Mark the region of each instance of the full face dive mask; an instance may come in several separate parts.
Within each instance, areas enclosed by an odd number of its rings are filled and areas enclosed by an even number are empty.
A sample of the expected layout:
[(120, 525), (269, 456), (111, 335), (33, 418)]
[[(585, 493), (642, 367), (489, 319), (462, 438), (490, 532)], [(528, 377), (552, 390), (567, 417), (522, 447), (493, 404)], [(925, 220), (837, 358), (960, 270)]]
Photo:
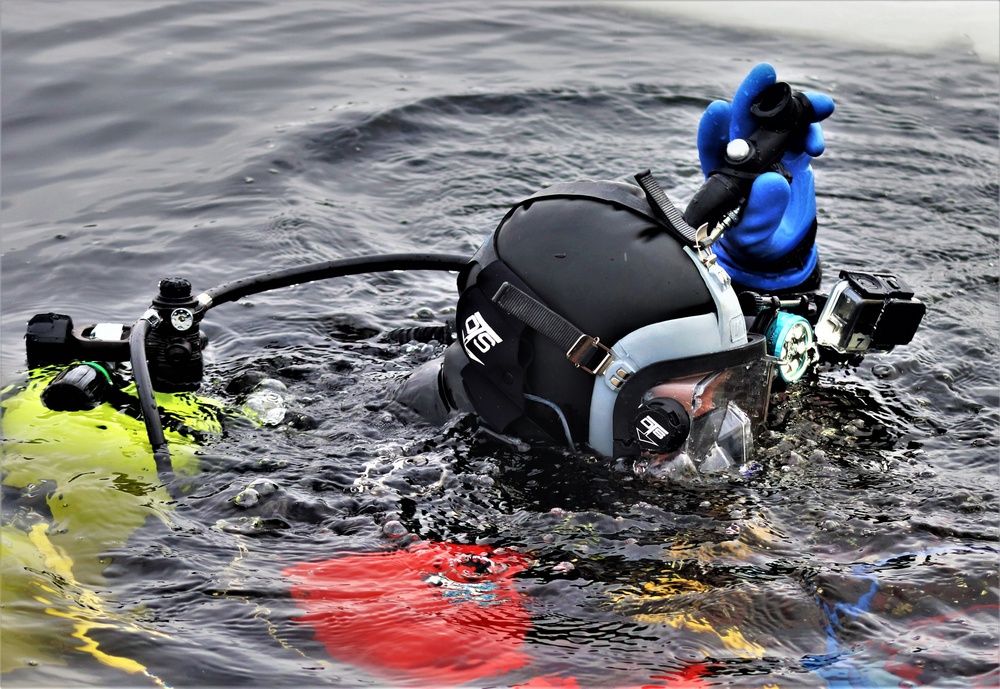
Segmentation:
[(627, 183), (583, 181), (549, 187), (513, 207), (459, 277), (458, 341), (447, 350), (444, 372), (455, 402), (478, 415), (492, 430), (526, 439), (540, 438), (586, 444), (606, 457), (688, 457), (694, 463), (711, 467), (743, 462), (752, 447), (752, 427), (765, 417), (772, 368), (761, 336), (747, 335), (745, 318), (728, 276), (694, 237), (677, 232), (643, 188)]

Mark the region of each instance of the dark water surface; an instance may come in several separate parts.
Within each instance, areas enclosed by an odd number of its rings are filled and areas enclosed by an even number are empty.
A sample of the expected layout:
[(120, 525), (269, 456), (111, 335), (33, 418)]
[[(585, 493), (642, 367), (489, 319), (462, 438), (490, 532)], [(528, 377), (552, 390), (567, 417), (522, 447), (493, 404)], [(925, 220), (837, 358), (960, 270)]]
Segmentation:
[[(715, 98), (728, 97), (752, 64), (766, 59), (796, 87), (830, 93), (838, 103), (817, 168), (821, 255), (828, 281), (842, 268), (894, 270), (913, 284), (929, 311), (912, 344), (853, 367), (828, 367), (773, 403), (773, 427), (753, 478), (668, 486), (648, 484), (592, 458), (512, 451), (458, 421), (444, 430), (408, 423), (385, 402), (385, 391), (436, 350), (388, 343), (379, 335), (395, 327), (445, 321), (456, 298), (453, 275), (423, 273), (375, 275), (284, 289), (213, 310), (203, 324), (211, 343), (205, 393), (234, 405), (227, 383), (246, 371), (265, 372), (287, 385), (290, 410), (314, 421), (263, 428), (235, 425), (202, 448), (203, 472), (174, 498), (172, 510), (100, 556), (100, 571), (79, 584), (109, 602), (118, 620), (90, 633), (105, 653), (141, 662), (148, 674), (110, 665), (58, 630), (39, 601), (31, 651), (6, 652), (3, 686), (373, 686), (395, 681), (332, 658), (301, 623), (281, 571), (290, 564), (397, 546), (417, 539), (514, 547), (535, 561), (513, 581), (531, 617), (526, 666), (472, 686), (512, 686), (545, 675), (550, 686), (617, 687), (661, 684), (695, 662), (707, 668), (699, 686), (994, 686), (998, 679), (998, 85), (997, 65), (960, 50), (917, 55), (742, 33), (602, 5), (545, 3), (75, 2), (4, 3), (2, 15), (2, 382), (17, 382), (24, 367), (23, 325), (34, 313), (57, 311), (84, 323), (135, 320), (147, 308), (161, 277), (183, 274), (200, 290), (263, 270), (346, 256), (413, 250), (471, 254), (513, 203), (545, 185), (582, 177), (620, 178), (650, 167), (682, 204), (701, 183), (694, 137), (701, 111)], [(255, 502), (238, 497), (256, 479), (276, 488)], [(145, 494), (135, 478), (122, 474), (110, 489)], [(81, 474), (97, 460), (82, 441), (77, 452)], [(4, 604), (4, 635), (17, 635)]]

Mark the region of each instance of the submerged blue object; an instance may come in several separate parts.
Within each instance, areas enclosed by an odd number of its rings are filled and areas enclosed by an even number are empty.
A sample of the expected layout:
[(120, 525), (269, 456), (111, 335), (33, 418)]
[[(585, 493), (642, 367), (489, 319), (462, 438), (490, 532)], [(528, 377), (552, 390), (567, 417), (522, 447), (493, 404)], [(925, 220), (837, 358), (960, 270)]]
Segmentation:
[[(810, 161), (824, 151), (825, 143), (820, 122), (833, 112), (834, 104), (830, 96), (806, 92), (806, 96), (812, 104), (816, 120), (810, 124), (801, 143), (782, 157), (781, 164), (792, 180), (777, 172), (765, 172), (755, 179), (738, 224), (727, 231), (714, 246), (719, 262), (738, 284), (753, 289), (767, 291), (791, 290), (805, 283), (817, 268), (818, 258), (814, 243), (816, 211), (814, 179)], [(701, 165), (706, 177), (725, 164), (726, 147), (731, 141), (747, 136), (757, 125), (750, 105), (769, 86), (776, 82), (776, 73), (771, 65), (762, 62), (752, 70), (738, 88), (731, 105), (722, 100), (711, 103), (701, 118), (697, 140)]]
[[(850, 575), (861, 582), (868, 582), (868, 588), (856, 598), (856, 602), (844, 601), (827, 602), (816, 592), (816, 600), (825, 619), (824, 627), (827, 644), (827, 654), (808, 656), (803, 659), (803, 666), (815, 673), (825, 681), (828, 689), (880, 689), (884, 687), (903, 686), (907, 678), (900, 674), (900, 667), (891, 668), (884, 661), (876, 664), (864, 664), (857, 659), (858, 649), (844, 642), (841, 638), (848, 624), (855, 624), (862, 618), (870, 613), (880, 588), (879, 572), (906, 558), (928, 557), (938, 554), (977, 551), (997, 554), (997, 549), (992, 546), (964, 545), (955, 547), (944, 547), (900, 554), (872, 563), (860, 563), (851, 567)], [(917, 676), (923, 671), (921, 667), (913, 666)]]

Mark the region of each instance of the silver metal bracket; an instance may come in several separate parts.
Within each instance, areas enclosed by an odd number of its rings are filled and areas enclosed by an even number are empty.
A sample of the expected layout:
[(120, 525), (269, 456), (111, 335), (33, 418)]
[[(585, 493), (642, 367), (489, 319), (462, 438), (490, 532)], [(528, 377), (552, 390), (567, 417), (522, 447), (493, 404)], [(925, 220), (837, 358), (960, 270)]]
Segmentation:
[[(567, 352), (566, 357), (577, 367), (592, 375), (603, 375), (614, 358), (612, 351), (597, 338), (588, 335), (582, 334)], [(595, 348), (604, 352), (604, 356), (598, 365), (593, 368), (589, 368), (582, 363), (594, 353)]]

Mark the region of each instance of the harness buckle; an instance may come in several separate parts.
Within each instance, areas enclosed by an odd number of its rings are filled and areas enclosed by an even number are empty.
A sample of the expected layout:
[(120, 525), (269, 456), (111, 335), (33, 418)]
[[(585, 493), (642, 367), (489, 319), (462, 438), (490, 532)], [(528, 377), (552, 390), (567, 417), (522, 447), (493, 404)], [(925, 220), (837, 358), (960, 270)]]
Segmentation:
[[(572, 347), (567, 351), (566, 356), (575, 366), (590, 374), (597, 375), (603, 375), (614, 359), (614, 355), (610, 349), (600, 342), (599, 338), (593, 337), (582, 333)], [(589, 365), (595, 356), (600, 355), (603, 351), (603, 357), (594, 365)]]

